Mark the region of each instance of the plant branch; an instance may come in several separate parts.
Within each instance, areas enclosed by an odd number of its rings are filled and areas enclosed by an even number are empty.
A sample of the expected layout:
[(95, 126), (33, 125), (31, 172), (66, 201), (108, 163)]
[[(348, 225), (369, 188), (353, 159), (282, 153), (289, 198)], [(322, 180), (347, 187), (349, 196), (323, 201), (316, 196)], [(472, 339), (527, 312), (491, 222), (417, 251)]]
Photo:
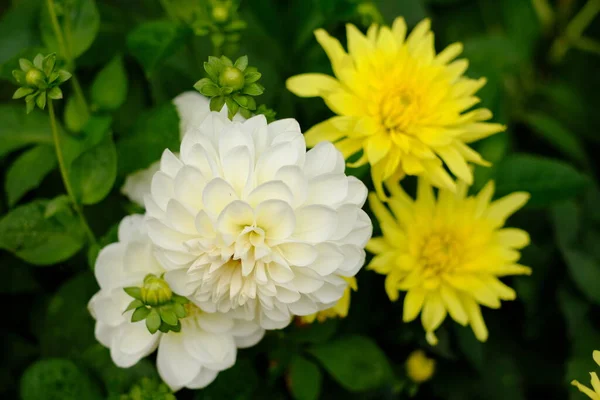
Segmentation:
[(74, 209), (78, 215), (82, 225), (89, 239), (90, 243), (96, 244), (96, 239), (94, 234), (86, 220), (81, 208), (77, 201), (71, 184), (63, 154), (55, 115), (53, 101), (49, 99), (48, 102), (48, 107), (51, 127), (58, 163), (64, 185), (68, 195), (71, 200)]

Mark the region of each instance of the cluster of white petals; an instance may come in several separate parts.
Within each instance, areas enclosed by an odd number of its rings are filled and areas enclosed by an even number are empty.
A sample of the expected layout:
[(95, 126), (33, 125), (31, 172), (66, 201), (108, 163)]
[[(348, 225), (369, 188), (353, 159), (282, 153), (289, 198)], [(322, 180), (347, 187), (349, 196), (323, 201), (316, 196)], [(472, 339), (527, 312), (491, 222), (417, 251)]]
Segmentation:
[(263, 337), (265, 331), (254, 322), (236, 318), (230, 313), (206, 313), (190, 303), (187, 316), (181, 320), (181, 331), (150, 334), (143, 321), (131, 323), (132, 310), (124, 312), (132, 299), (122, 288), (132, 286), (141, 286), (145, 276), (149, 274), (160, 275), (165, 271), (154, 256), (154, 248), (148, 237), (144, 217), (140, 215), (133, 215), (124, 218), (119, 227), (119, 242), (108, 245), (99, 254), (95, 268), (95, 274), (101, 290), (90, 299), (89, 310), (97, 321), (95, 331), (97, 339), (110, 350), (111, 356), (116, 365), (126, 368), (133, 365), (158, 347), (157, 367), (161, 377), (174, 391), (183, 387), (202, 388), (212, 382), (219, 372), (235, 364), (237, 349), (254, 345)]
[(203, 310), (210, 312), (234, 313), (238, 316), (258, 323), (265, 329), (282, 328), (290, 322), (292, 315), (307, 315), (331, 307), (339, 300), (348, 284), (344, 277), (354, 276), (364, 263), (364, 247), (373, 232), (370, 220), (361, 208), (367, 196), (367, 189), (357, 178), (344, 175), (345, 164), (341, 153), (330, 143), (322, 143), (307, 152), (304, 138), (296, 121), (291, 118), (268, 124), (262, 115), (240, 122), (232, 122), (221, 113), (212, 112), (198, 125), (188, 124), (178, 156), (165, 150), (160, 163), (160, 170), (153, 175), (150, 192), (145, 198), (149, 235), (157, 249), (156, 256), (166, 270), (165, 279), (176, 293), (188, 297)]

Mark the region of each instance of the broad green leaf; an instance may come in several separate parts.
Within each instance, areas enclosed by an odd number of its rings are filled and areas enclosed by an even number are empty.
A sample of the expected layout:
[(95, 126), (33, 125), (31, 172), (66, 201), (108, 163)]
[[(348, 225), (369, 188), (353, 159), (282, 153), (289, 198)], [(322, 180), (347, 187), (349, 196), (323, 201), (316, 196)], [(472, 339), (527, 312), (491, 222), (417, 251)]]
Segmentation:
[(117, 173), (117, 156), (115, 146), (111, 137), (107, 136), (102, 142), (83, 153), (72, 163), (70, 174), (72, 179), (73, 189), (77, 198), (84, 204), (94, 204), (99, 202), (107, 196), (114, 184)]
[(8, 199), (8, 203), (10, 207), (14, 206), (27, 192), (38, 187), (46, 175), (56, 168), (57, 164), (54, 147), (45, 145), (39, 145), (23, 153), (10, 167), (7, 172), (5, 182), (5, 189)]
[(94, 106), (102, 110), (114, 110), (120, 107), (126, 99), (128, 86), (127, 78), (123, 63), (121, 56), (117, 56), (110, 61), (97, 75), (91, 87), (91, 98)]
[(104, 347), (101, 344), (97, 343), (86, 349), (83, 355), (83, 361), (87, 367), (93, 371), (103, 382), (109, 395), (119, 395), (127, 391), (140, 379), (144, 377), (154, 379), (158, 379), (158, 375), (152, 362), (146, 359), (141, 360), (133, 366), (129, 368), (120, 368), (113, 363), (110, 354), (110, 350)]
[(238, 354), (238, 358), (234, 366), (219, 373), (215, 381), (205, 388), (196, 392), (197, 394), (196, 400), (211, 400), (224, 399), (247, 400), (255, 399), (259, 397), (253, 395), (258, 388), (260, 383), (255, 365), (247, 359), (240, 359)]
[(543, 207), (577, 196), (590, 184), (590, 179), (565, 162), (529, 154), (516, 154), (505, 158), (498, 166), (495, 177), (496, 183), (496, 193), (498, 197), (506, 195), (516, 191), (525, 191), (531, 194), (531, 198), (526, 206), (533, 207)]
[(313, 355), (339, 384), (347, 390), (354, 392), (364, 391), (379, 388), (391, 381), (392, 377), (392, 371), (389, 363), (384, 353), (371, 339), (361, 336), (351, 336), (308, 348), (309, 353)]
[(190, 30), (171, 21), (164, 21), (155, 21), (145, 22), (136, 27), (127, 37), (127, 45), (132, 55), (139, 61), (148, 77), (152, 75), (155, 70), (162, 62), (176, 51), (184, 42)]
[(574, 200), (569, 200), (553, 206), (551, 210), (551, 215), (555, 233), (556, 241), (559, 246), (559, 248), (564, 249), (571, 247), (578, 247), (581, 230), (581, 211), (578, 204)]
[(567, 129), (558, 121), (552, 117), (541, 113), (533, 113), (526, 116), (526, 121), (535, 133), (548, 142), (558, 150), (580, 164), (586, 166), (589, 162), (584, 146), (577, 136)]
[(597, 304), (600, 304), (600, 263), (591, 256), (578, 249), (567, 248), (562, 251), (568, 268), (569, 273), (575, 283), (581, 292), (591, 301)]
[(81, 131), (89, 120), (90, 116), (89, 111), (82, 102), (79, 101), (77, 97), (74, 95), (68, 97), (64, 111), (64, 121), (66, 126), (69, 131), (76, 133), (81, 132)]
[(514, 0), (505, 0), (496, 3), (502, 6), (502, 10), (504, 22), (504, 27), (515, 49), (520, 53), (523, 60), (528, 60), (533, 56), (533, 52), (541, 32), (540, 22), (534, 10), (532, 1)]
[(60, 23), (63, 28), (66, 45), (68, 54), (64, 54), (55, 35), (46, 3), (42, 9), (40, 20), (40, 29), (43, 42), (49, 49), (67, 59), (74, 59), (83, 53), (90, 47), (97, 35), (100, 25), (100, 17), (94, 0), (74, 0), (62, 3), (66, 13), (61, 19)]
[(41, 324), (38, 333), (42, 356), (47, 357), (66, 357), (76, 360), (83, 356), (84, 351), (97, 342), (94, 336), (94, 321), (88, 309), (88, 303), (91, 298), (98, 290), (98, 285), (91, 271), (87, 271), (78, 274), (61, 285), (49, 301), (45, 310), (45, 314), (40, 316)]
[(49, 117), (39, 110), (35, 110), (28, 115), (26, 114), (24, 106), (13, 104), (4, 104), (0, 106), (0, 158), (11, 152), (32, 144), (53, 144), (52, 134), (50, 128)]
[(36, 24), (40, 6), (44, 3), (38, 0), (24, 0), (17, 2), (13, 2), (13, 7), (9, 9), (2, 16), (0, 20), (0, 68), (4, 76), (5, 67), (3, 64), (16, 56), (26, 48), (38, 46), (40, 43)]
[(56, 399), (71, 400), (100, 400), (102, 397), (98, 388), (92, 381), (87, 374), (71, 361), (66, 359), (43, 359), (31, 365), (25, 372), (22, 377), (20, 387), (20, 392), (22, 400), (52, 400)]
[(288, 384), (292, 395), (295, 400), (318, 400), (321, 389), (322, 378), (322, 373), (319, 367), (314, 363), (301, 356), (297, 356), (293, 360), (290, 367)]
[(78, 218), (70, 210), (61, 212), (49, 218), (44, 216), (48, 200), (37, 200), (20, 206), (12, 210), (0, 220), (0, 247), (14, 254), (18, 257), (32, 264), (39, 265), (51, 265), (68, 259), (80, 250), (85, 241), (84, 235)]
[(146, 168), (151, 164), (159, 159), (164, 150), (168, 148), (172, 151), (178, 151), (180, 146), (179, 121), (179, 116), (173, 104), (168, 103), (140, 115), (133, 130), (133, 134), (125, 137), (117, 142), (117, 148), (119, 163), (119, 174), (126, 175), (140, 169)]

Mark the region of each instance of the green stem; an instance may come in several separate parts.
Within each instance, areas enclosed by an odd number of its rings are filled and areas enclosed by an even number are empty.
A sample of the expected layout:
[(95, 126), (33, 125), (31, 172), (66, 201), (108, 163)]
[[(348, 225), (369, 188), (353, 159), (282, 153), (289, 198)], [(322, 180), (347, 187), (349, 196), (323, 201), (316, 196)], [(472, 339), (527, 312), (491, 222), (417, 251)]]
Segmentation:
[(78, 215), (82, 225), (89, 239), (90, 243), (96, 244), (96, 240), (95, 236), (87, 222), (80, 206), (77, 201), (73, 191), (67, 170), (60, 142), (60, 138), (57, 125), (53, 102), (49, 98), (48, 102), (48, 106), (51, 128), (59, 167), (64, 185), (68, 195), (70, 197), (74, 210)]
[(58, 42), (59, 47), (61, 52), (71, 65), (72, 61), (72, 58), (70, 54), (66, 45), (66, 42), (59, 24), (57, 16), (55, 11), (54, 4), (53, 0), (46, 0), (48, 11), (54, 32)]
[(60, 51), (64, 56), (68, 64), (68, 68), (72, 70), (71, 84), (81, 107), (86, 110), (90, 110), (78, 80), (75, 74), (75, 65), (70, 50), (70, 46), (68, 46), (67, 42), (59, 23), (54, 7), (54, 0), (46, 0), (48, 10), (54, 33), (57, 39)]
[(551, 48), (550, 53), (550, 57), (551, 61), (556, 63), (560, 62), (573, 43), (578, 41), (584, 31), (600, 11), (600, 0), (588, 0), (588, 1), (569, 23), (566, 28), (564, 34), (556, 39)]

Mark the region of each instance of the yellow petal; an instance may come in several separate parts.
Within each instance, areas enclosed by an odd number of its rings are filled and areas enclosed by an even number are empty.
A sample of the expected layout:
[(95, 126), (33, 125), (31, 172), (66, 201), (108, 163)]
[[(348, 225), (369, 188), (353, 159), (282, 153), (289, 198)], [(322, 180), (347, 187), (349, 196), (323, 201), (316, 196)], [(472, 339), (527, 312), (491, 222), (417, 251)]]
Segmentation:
[(365, 114), (363, 103), (358, 97), (344, 89), (325, 94), (323, 97), (328, 107), (334, 112), (339, 115), (354, 116), (359, 117)]
[(422, 322), (424, 329), (428, 332), (432, 332), (436, 330), (441, 324), (446, 317), (447, 311), (445, 307), (441, 297), (439, 293), (435, 292), (430, 292), (426, 297), (423, 308), (422, 317)]
[(382, 134), (369, 137), (366, 142), (365, 149), (366, 154), (370, 164), (374, 165), (381, 161), (388, 153), (392, 146), (389, 136), (383, 134)]
[(453, 43), (445, 48), (443, 51), (438, 54), (435, 60), (435, 65), (444, 65), (453, 60), (463, 51), (463, 47), (462, 43)]
[(336, 79), (328, 75), (317, 73), (308, 73), (290, 77), (286, 82), (287, 89), (296, 95), (302, 97), (310, 97), (323, 96), (333, 91), (340, 90), (340, 84)]
[(416, 204), (419, 208), (432, 209), (435, 207), (435, 202), (436, 202), (432, 187), (426, 178), (419, 178), (417, 185), (417, 197)]
[(461, 297), (461, 301), (469, 318), (469, 322), (472, 328), (477, 339), (482, 342), (486, 341), (488, 337), (488, 331), (482, 316), (481, 314), (481, 310), (479, 306), (474, 299), (467, 295), (462, 294)]
[(359, 70), (370, 62), (370, 57), (374, 49), (373, 44), (352, 24), (346, 24), (347, 32), (348, 50), (356, 65)]
[(468, 323), (468, 317), (461, 302), (454, 289), (444, 284), (440, 288), (440, 294), (443, 301), (450, 315), (455, 321), (464, 326)]
[(513, 275), (531, 275), (532, 271), (531, 268), (518, 264), (508, 264), (504, 265), (494, 268), (492, 268), (488, 271), (499, 277)]
[(398, 289), (398, 282), (402, 279), (401, 275), (391, 272), (393, 273), (388, 274), (385, 280), (385, 289), (387, 294), (391, 301), (395, 301), (399, 298)]
[(467, 69), (469, 64), (466, 59), (460, 59), (453, 62), (446, 67), (445, 72), (450, 83), (453, 83), (462, 76)]
[(480, 217), (488, 208), (491, 200), (493, 196), (495, 190), (495, 186), (494, 181), (489, 181), (479, 193), (476, 197), (475, 217)]
[(374, 237), (369, 240), (366, 246), (366, 250), (374, 254), (378, 254), (394, 250), (387, 241), (386, 241), (384, 237)]
[(587, 395), (590, 399), (595, 400), (600, 400), (600, 395), (596, 393), (589, 388), (581, 384), (578, 381), (574, 380), (570, 383), (579, 389), (579, 391)]
[(321, 46), (322, 46), (331, 62), (333, 71), (338, 77), (344, 62), (344, 58), (348, 56), (347, 55), (342, 46), (338, 40), (330, 36), (325, 30), (321, 29), (317, 29), (314, 33), (317, 40)]
[(530, 197), (529, 193), (523, 192), (515, 192), (491, 203), (485, 215), (489, 219), (498, 223), (498, 224), (502, 225), (507, 218), (526, 204)]
[(597, 365), (598, 364), (600, 367), (600, 351), (596, 350), (593, 353), (593, 358)]
[(406, 44), (409, 49), (413, 49), (417, 47), (420, 42), (424, 39), (426, 35), (430, 30), (431, 23), (430, 19), (426, 18), (419, 22), (411, 32), (407, 39)]
[(520, 249), (526, 246), (530, 243), (530, 239), (529, 234), (525, 231), (520, 229), (514, 228), (505, 228), (500, 230), (495, 234), (500, 244), (504, 246)]
[(387, 274), (391, 272), (394, 267), (396, 255), (392, 252), (386, 252), (375, 256), (368, 265), (367, 268), (369, 270), (373, 270), (380, 274)]
[(406, 295), (404, 300), (403, 311), (403, 322), (409, 322), (413, 320), (417, 317), (420, 312), (424, 302), (425, 298), (426, 291), (421, 288), (416, 288), (408, 291)]
[(480, 279), (492, 290), (493, 290), (500, 299), (505, 300), (513, 300), (517, 298), (516, 293), (513, 289), (506, 285), (498, 279), (492, 276), (482, 276)]
[(450, 176), (442, 166), (435, 161), (439, 160), (432, 160), (428, 161), (424, 161), (422, 162), (425, 168), (425, 172), (423, 175), (434, 185), (440, 188), (447, 189), (453, 192), (456, 192), (456, 185)]
[(377, 48), (386, 54), (391, 55), (395, 54), (397, 51), (397, 41), (392, 32), (388, 27), (382, 27), (379, 33), (377, 40)]
[(405, 21), (403, 17), (397, 17), (394, 21), (392, 27), (392, 32), (394, 35), (399, 44), (403, 43), (405, 39), (407, 30), (407, 27)]
[[(347, 138), (339, 141), (335, 143), (336, 148), (341, 152), (345, 159), (347, 159), (353, 155), (357, 153), (363, 148), (363, 144), (364, 140), (362, 139), (353, 139)], [(307, 140), (307, 145), (312, 142)]]
[(473, 181), (473, 175), (463, 156), (460, 153), (454, 146), (448, 146), (441, 148), (437, 148), (436, 151), (444, 161), (454, 175), (463, 180), (468, 184), (471, 185)]
[[(506, 126), (501, 124), (493, 123), (481, 122), (477, 122), (461, 127), (462, 131), (460, 135), (460, 139), (466, 143), (470, 143), (481, 139), (489, 136), (496, 133), (501, 132), (506, 130)], [(469, 107), (477, 103), (478, 101), (473, 100), (466, 102), (463, 106), (467, 106)]]
[(491, 163), (483, 159), (480, 154), (475, 151), (461, 141), (455, 141), (454, 144), (455, 147), (466, 160), (479, 165), (483, 166), (488, 167), (492, 165)]
[(599, 396), (600, 394), (600, 381), (597, 374), (595, 372), (591, 372), (590, 374), (591, 378), (591, 383), (594, 390)]
[(391, 226), (397, 226), (395, 218), (374, 193), (369, 193), (369, 204), (371, 209), (375, 215), (380, 224), (387, 224)]
[(334, 123), (336, 119), (352, 119), (355, 117), (333, 117), (314, 126), (307, 131), (304, 136), (308, 147), (313, 147), (317, 144), (323, 141), (328, 141), (335, 142), (347, 134), (343, 131), (342, 131), (337, 128), (338, 124)]

